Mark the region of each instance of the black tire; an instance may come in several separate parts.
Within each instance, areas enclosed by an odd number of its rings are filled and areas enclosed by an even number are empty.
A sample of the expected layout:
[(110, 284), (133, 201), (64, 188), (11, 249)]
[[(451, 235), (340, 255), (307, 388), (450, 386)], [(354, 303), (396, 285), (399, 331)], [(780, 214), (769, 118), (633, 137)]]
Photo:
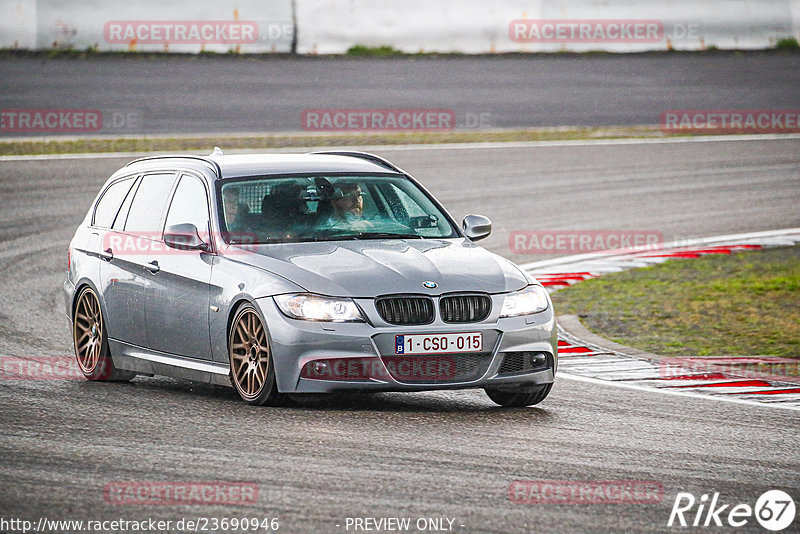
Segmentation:
[(278, 393), (269, 338), (266, 327), (252, 304), (246, 303), (238, 308), (231, 323), (228, 339), (230, 370), (230, 381), (242, 400), (247, 404), (259, 406), (280, 406), (286, 404), (286, 395)]
[(73, 344), (78, 365), (85, 378), (92, 381), (128, 381), (137, 376), (135, 372), (116, 368), (111, 357), (105, 325), (101, 307), (96, 294), (91, 288), (87, 287), (79, 293), (73, 313), (73, 323), (72, 328)]
[(488, 388), (484, 390), (491, 400), (497, 404), (504, 407), (523, 407), (535, 405), (543, 401), (549, 393), (552, 387), (552, 383), (548, 384), (516, 389), (513, 390), (493, 389)]

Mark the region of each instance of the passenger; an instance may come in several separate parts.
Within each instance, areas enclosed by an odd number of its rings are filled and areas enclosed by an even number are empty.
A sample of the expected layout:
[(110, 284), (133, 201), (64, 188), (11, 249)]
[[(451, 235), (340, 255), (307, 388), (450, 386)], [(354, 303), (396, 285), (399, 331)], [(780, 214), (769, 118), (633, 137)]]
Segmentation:
[(307, 227), (307, 211), (306, 204), (302, 197), (303, 189), (299, 184), (284, 183), (276, 185), (271, 192), (263, 198), (261, 206), (262, 219), (264, 223), (264, 230), (269, 233), (271, 237), (289, 239)]
[(247, 224), (246, 217), (249, 212), (248, 206), (239, 202), (240, 196), (239, 188), (235, 187), (227, 187), (223, 189), (223, 204), (226, 227), (229, 234), (236, 233), (240, 233), (246, 230)]

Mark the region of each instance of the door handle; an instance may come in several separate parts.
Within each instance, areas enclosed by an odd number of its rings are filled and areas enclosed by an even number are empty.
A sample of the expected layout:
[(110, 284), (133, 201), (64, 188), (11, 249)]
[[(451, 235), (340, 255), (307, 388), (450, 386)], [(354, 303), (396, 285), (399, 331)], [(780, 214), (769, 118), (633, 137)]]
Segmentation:
[(145, 265), (145, 269), (146, 268), (152, 273), (156, 273), (160, 271), (160, 268), (158, 263), (155, 259)]
[(111, 248), (109, 248), (105, 250), (100, 252), (99, 254), (102, 259), (108, 262), (110, 262), (113, 258), (113, 252)]

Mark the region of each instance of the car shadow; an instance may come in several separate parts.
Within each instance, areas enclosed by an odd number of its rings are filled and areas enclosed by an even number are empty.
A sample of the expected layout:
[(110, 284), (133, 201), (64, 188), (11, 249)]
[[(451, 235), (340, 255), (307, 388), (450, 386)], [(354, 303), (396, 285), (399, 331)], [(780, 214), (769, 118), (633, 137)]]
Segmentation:
[[(546, 407), (538, 406), (519, 408), (506, 408), (495, 405), (482, 390), (453, 390), (410, 392), (360, 392), (290, 395), (285, 405), (278, 407), (263, 407), (249, 406), (241, 401), (233, 388), (161, 377), (138, 377), (129, 383), (115, 383), (112, 387), (119, 387), (121, 395), (129, 396), (148, 395), (159, 397), (170, 397), (169, 402), (178, 402), (177, 396), (190, 396), (194, 402), (210, 401), (215, 403), (224, 402), (227, 409), (240, 409), (249, 413), (253, 410), (280, 411), (285, 414), (296, 412), (332, 412), (413, 413), (447, 413), (476, 414), (512, 417), (522, 415), (529, 421), (534, 420), (547, 421), (555, 417)], [(87, 388), (95, 385), (87, 382)]]
[(523, 412), (529, 415), (534, 413), (547, 416), (546, 410), (538, 407), (514, 408), (499, 407), (486, 397), (482, 390), (450, 390), (417, 392), (333, 393), (318, 395), (291, 395), (292, 407), (322, 411), (346, 411), (444, 413), (506, 413)]

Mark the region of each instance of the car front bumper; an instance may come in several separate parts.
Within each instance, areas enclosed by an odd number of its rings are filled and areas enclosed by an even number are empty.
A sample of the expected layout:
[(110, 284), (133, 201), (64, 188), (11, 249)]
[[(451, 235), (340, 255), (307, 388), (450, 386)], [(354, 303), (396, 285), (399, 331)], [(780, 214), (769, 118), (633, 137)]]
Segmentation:
[[(437, 321), (425, 326), (379, 326), (367, 323), (343, 323), (315, 322), (292, 319), (281, 313), (271, 297), (256, 300), (269, 331), (274, 367), (279, 391), (287, 393), (321, 393), (348, 390), (381, 391), (414, 391), (479, 388), (511, 388), (529, 385), (541, 385), (553, 382), (558, 362), (555, 318), (551, 307), (540, 313), (524, 316), (501, 318), (490, 316), (485, 322), (466, 324), (450, 324)], [(398, 373), (395, 363), (394, 344), (396, 335), (460, 333), (480, 331), (484, 341), (480, 356), (481, 366), (475, 375), (464, 381), (454, 375), (414, 376), (414, 356), (405, 356), (405, 362), (412, 375)], [(330, 380), (300, 376), (305, 365), (318, 360), (359, 362), (351, 368), (370, 369), (369, 378), (361, 375), (355, 380), (350, 375)], [(535, 353), (547, 355), (546, 364), (514, 373), (502, 372), (503, 360), (511, 353)], [(444, 354), (434, 360), (447, 364), (461, 360), (462, 355)]]
[(71, 323), (72, 321), (72, 306), (75, 290), (75, 285), (68, 276), (63, 285), (62, 291), (62, 295), (64, 299), (64, 303), (65, 307), (64, 310)]

